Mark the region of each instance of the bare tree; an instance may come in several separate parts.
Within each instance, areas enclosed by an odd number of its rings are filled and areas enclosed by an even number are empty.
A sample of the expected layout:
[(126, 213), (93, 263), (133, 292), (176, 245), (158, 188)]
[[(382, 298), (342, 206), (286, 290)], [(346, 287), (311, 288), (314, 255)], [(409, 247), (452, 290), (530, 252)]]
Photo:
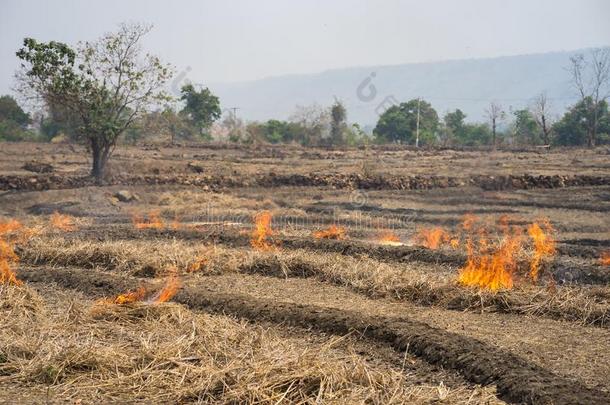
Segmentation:
[(550, 109), (550, 104), (547, 97), (546, 93), (542, 92), (535, 98), (532, 105), (531, 104), (530, 110), (535, 121), (542, 134), (543, 141), (545, 145), (549, 145), (551, 138), (552, 118), (549, 111)]
[(570, 72), (572, 83), (579, 95), (582, 106), (586, 111), (587, 118), (582, 122), (586, 126), (587, 138), (587, 144), (591, 147), (595, 145), (597, 138), (597, 134), (600, 118), (600, 107), (601, 103), (610, 97), (610, 49), (596, 49), (591, 51), (588, 59), (581, 53), (570, 58), (571, 63), (567, 70)]
[(490, 122), (492, 131), (492, 146), (495, 150), (496, 147), (497, 131), (497, 126), (500, 121), (505, 118), (505, 113), (500, 104), (495, 101), (492, 101), (488, 108), (485, 112)]

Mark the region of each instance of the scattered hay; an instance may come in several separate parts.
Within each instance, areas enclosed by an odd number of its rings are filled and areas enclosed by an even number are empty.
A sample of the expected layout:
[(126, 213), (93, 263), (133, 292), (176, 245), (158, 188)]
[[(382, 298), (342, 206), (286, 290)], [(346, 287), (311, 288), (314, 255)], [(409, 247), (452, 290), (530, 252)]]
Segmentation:
[(281, 403), (370, 403), (374, 404), (427, 403), (443, 400), (453, 403), (497, 403), (493, 392), (461, 386), (452, 387), (408, 382), (409, 377), (398, 369), (369, 365), (360, 357), (335, 348), (337, 339), (330, 339), (324, 344), (308, 342), (298, 338), (280, 337), (271, 330), (253, 326), (225, 317), (194, 313), (177, 304), (147, 305), (140, 303), (125, 305), (109, 305), (102, 310), (90, 311), (90, 302), (77, 294), (60, 293), (50, 288), (45, 288), (44, 295), (58, 297), (47, 307), (37, 294), (28, 288), (7, 287), (0, 296), (0, 307), (11, 309), (0, 312), (0, 374), (9, 378), (11, 386), (26, 386), (30, 389), (42, 386), (48, 387), (47, 393), (36, 402), (77, 401), (85, 403), (106, 402), (130, 402)]

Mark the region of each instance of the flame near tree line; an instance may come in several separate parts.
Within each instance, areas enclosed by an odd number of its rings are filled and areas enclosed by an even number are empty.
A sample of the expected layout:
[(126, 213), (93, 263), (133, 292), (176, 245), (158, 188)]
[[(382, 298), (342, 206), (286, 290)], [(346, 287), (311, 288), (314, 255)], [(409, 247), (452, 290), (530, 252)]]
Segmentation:
[(602, 252), (600, 259), (600, 264), (606, 266), (610, 266), (610, 250)]

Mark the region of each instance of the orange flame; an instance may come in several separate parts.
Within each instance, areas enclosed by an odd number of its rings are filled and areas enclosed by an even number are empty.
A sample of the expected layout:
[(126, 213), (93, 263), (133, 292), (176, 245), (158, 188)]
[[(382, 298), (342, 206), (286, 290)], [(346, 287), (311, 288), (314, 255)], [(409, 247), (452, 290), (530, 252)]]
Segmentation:
[(18, 231), (22, 231), (22, 224), (15, 220), (11, 220), (7, 222), (0, 222), (0, 284), (6, 284), (19, 286), (23, 284), (22, 281), (18, 280), (12, 267), (17, 265), (19, 261), (19, 256), (15, 253), (13, 245), (15, 242), (15, 238), (19, 239), (21, 237), (17, 233)]
[(251, 241), (251, 246), (259, 250), (266, 251), (271, 250), (275, 247), (266, 239), (274, 234), (271, 227), (272, 216), (269, 211), (263, 211), (256, 214), (254, 218), (255, 228), (252, 234)]
[(608, 266), (610, 266), (610, 250), (606, 251), (601, 253), (600, 261), (601, 265)]
[(51, 215), (50, 220), (52, 226), (57, 229), (67, 232), (71, 232), (76, 230), (77, 228), (74, 222), (74, 218), (68, 215), (61, 214), (56, 211)]
[(533, 281), (537, 281), (541, 262), (543, 258), (554, 255), (556, 251), (555, 246), (555, 241), (550, 234), (554, 231), (549, 221), (545, 219), (546, 220), (542, 220), (542, 227), (536, 222), (531, 224), (528, 228), (528, 233), (533, 240), (534, 244), (534, 255), (530, 265), (530, 276)]
[(318, 239), (331, 239), (342, 240), (346, 238), (346, 231), (344, 227), (339, 226), (335, 225), (331, 225), (331, 226), (324, 230), (317, 231), (313, 233), (313, 236)]
[[(177, 292), (180, 287), (180, 281), (177, 275), (177, 270), (174, 266), (169, 269), (169, 274), (163, 287), (157, 294), (146, 301), (148, 303), (161, 303), (169, 301)], [(103, 303), (111, 303), (121, 305), (129, 304), (143, 301), (147, 293), (146, 289), (143, 287), (139, 287), (135, 290), (125, 292), (127, 293), (120, 294), (113, 299), (104, 299), (99, 302)]]
[(417, 234), (413, 237), (415, 243), (427, 248), (434, 250), (438, 249), (441, 245), (446, 243), (450, 243), (451, 237), (447, 231), (439, 227), (429, 228), (420, 229)]
[(144, 297), (146, 293), (145, 287), (140, 287), (133, 291), (129, 291), (123, 294), (120, 294), (112, 300), (113, 304), (122, 305), (141, 301)]
[(385, 230), (380, 233), (377, 238), (378, 242), (383, 245), (391, 245), (395, 246), (398, 245), (402, 245), (402, 244), (399, 237), (395, 233), (390, 230)]
[(509, 289), (513, 287), (513, 274), (517, 268), (516, 257), (516, 252), (518, 252), (521, 246), (521, 238), (518, 236), (510, 237), (504, 240), (496, 250), (490, 248), (488, 242), (483, 235), (478, 242), (479, 251), (475, 252), (474, 244), (469, 240), (467, 243), (468, 259), (465, 267), (460, 270), (458, 281), (462, 284), (469, 286), (476, 286), (494, 291), (504, 288)]
[(164, 224), (161, 218), (160, 219), (160, 214), (158, 210), (151, 210), (148, 215), (148, 219), (144, 219), (140, 214), (134, 214), (132, 218), (133, 223), (136, 229), (164, 229)]
[(181, 282), (177, 275), (177, 269), (174, 267), (170, 268), (170, 273), (166, 280), (164, 287), (157, 294), (153, 300), (153, 302), (157, 303), (161, 303), (169, 301), (173, 296), (177, 293), (181, 286)]

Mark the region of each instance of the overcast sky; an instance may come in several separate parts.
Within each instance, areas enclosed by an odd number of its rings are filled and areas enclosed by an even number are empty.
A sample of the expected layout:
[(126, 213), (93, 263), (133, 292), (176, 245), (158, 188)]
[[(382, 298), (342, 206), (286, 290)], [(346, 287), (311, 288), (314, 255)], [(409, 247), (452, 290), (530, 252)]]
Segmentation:
[(180, 70), (191, 69), (187, 77), (196, 82), (232, 82), (293, 73), (306, 73), (351, 66), (377, 65), (510, 55), (610, 45), (610, 1), (606, 0), (402, 0), (262, 0), (252, 1), (164, 0), (0, 0), (0, 94), (9, 91), (18, 62), (14, 54), (26, 35), (43, 41), (57, 40), (73, 44), (80, 40), (90, 40), (115, 29), (119, 22), (133, 21), (154, 23), (154, 30), (145, 40), (146, 47)]

